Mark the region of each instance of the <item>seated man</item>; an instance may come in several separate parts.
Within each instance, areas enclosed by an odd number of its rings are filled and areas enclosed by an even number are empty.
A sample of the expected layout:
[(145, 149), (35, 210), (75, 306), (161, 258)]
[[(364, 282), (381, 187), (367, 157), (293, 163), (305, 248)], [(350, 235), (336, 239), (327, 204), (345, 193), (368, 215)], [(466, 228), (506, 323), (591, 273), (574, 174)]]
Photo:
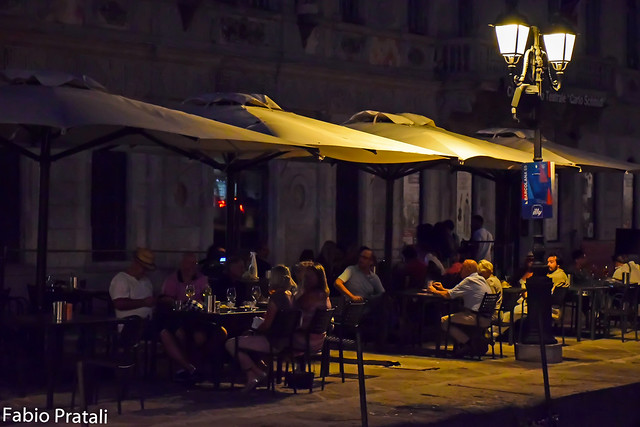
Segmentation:
[[(187, 252), (183, 256), (178, 270), (167, 277), (163, 283), (162, 295), (159, 299), (169, 310), (177, 300), (184, 302), (188, 300), (186, 293), (187, 285), (192, 285), (195, 293), (193, 300), (202, 301), (205, 289), (209, 287), (207, 277), (198, 271), (197, 260), (195, 253)], [(203, 357), (205, 352), (212, 353), (221, 348), (226, 338), (226, 332), (222, 327), (198, 324), (182, 325), (173, 324), (167, 319), (163, 324), (165, 330), (174, 332), (185, 352), (190, 354), (190, 359), (197, 360), (199, 366), (204, 363)], [(185, 370), (178, 372), (178, 377), (187, 375)], [(185, 333), (185, 328), (192, 332), (188, 337)], [(180, 366), (186, 369), (184, 364), (179, 362)]]
[[(150, 281), (146, 276), (147, 272), (155, 269), (153, 252), (145, 248), (138, 248), (130, 265), (125, 271), (117, 273), (111, 282), (109, 292), (115, 309), (116, 317), (121, 318), (135, 315), (145, 319), (152, 319), (153, 310), (156, 305), (156, 299), (153, 295), (153, 287)], [(186, 360), (171, 333), (163, 328), (160, 332), (160, 338), (167, 354), (183, 368), (188, 375), (195, 376), (196, 368)], [(154, 332), (152, 327), (146, 331), (147, 337)]]
[(567, 276), (562, 268), (561, 269), (562, 262), (559, 256), (554, 253), (552, 253), (548, 256), (547, 263), (549, 270), (547, 277), (552, 278), (553, 285), (552, 292), (557, 287), (569, 287), (569, 281)]
[(580, 285), (588, 283), (591, 276), (588, 266), (587, 257), (584, 251), (579, 249), (572, 252), (572, 256), (573, 264), (568, 267), (565, 271), (570, 279), (570, 285)]
[[(612, 277), (613, 279), (621, 281), (625, 279), (631, 284), (635, 284), (640, 283), (640, 269), (638, 265), (633, 261), (629, 261), (627, 257), (623, 255), (618, 255), (613, 257), (615, 268)], [(623, 279), (623, 272), (626, 275)], [(625, 278), (628, 274), (628, 279)]]
[(242, 257), (232, 256), (227, 259), (222, 274), (212, 282), (213, 293), (216, 297), (217, 300), (224, 302), (227, 298), (227, 290), (233, 287), (236, 291), (236, 304), (240, 305), (243, 301), (247, 300), (250, 295), (247, 288), (247, 283), (243, 282), (243, 275), (246, 270), (245, 262)]
[(365, 313), (361, 323), (364, 341), (369, 341), (375, 338), (378, 345), (382, 345), (387, 339), (388, 327), (388, 308), (383, 303), (383, 297), (385, 290), (379, 278), (372, 270), (375, 261), (372, 250), (367, 247), (361, 247), (357, 264), (348, 266), (336, 280), (334, 284), (335, 288), (351, 302), (361, 302), (366, 301)]
[(393, 275), (394, 279), (394, 287), (396, 291), (407, 289), (420, 289), (425, 286), (425, 283), (428, 271), (427, 266), (418, 256), (416, 248), (412, 245), (408, 245), (403, 248), (401, 253), (405, 262), (399, 264), (395, 267)]
[[(472, 349), (469, 342), (470, 337), (461, 329), (454, 325), (467, 325), (474, 326), (478, 324), (477, 311), (486, 293), (492, 293), (491, 289), (484, 278), (478, 274), (478, 264), (473, 260), (465, 260), (460, 271), (462, 281), (452, 289), (448, 290), (443, 287), (441, 283), (436, 282), (429, 286), (429, 291), (444, 298), (449, 299), (461, 297), (464, 302), (464, 310), (460, 312), (445, 316), (441, 318), (441, 326), (444, 331), (448, 330), (453, 339), (460, 344), (456, 352), (457, 357), (470, 353)], [(480, 319), (480, 327), (489, 327), (490, 319)]]
[(345, 297), (354, 302), (362, 302), (366, 300), (370, 301), (377, 299), (383, 295), (385, 291), (379, 278), (372, 270), (374, 263), (374, 258), (372, 250), (367, 247), (362, 247), (360, 251), (359, 258), (357, 264), (348, 266), (340, 276), (336, 280), (334, 285)]

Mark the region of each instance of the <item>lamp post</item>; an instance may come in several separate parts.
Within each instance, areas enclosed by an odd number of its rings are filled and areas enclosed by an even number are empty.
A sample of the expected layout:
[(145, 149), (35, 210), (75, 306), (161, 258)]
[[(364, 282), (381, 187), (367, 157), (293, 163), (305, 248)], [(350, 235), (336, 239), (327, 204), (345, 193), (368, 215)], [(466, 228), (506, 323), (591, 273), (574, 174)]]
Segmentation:
[[(499, 49), (505, 60), (514, 84), (514, 92), (511, 103), (512, 114), (515, 120), (519, 121), (518, 106), (523, 95), (538, 95), (532, 115), (535, 131), (534, 151), (533, 162), (543, 161), (540, 125), (540, 105), (544, 95), (544, 86), (549, 84), (554, 91), (560, 90), (563, 73), (571, 59), (576, 35), (570, 31), (566, 25), (558, 20), (543, 35), (536, 26), (529, 27), (523, 17), (515, 12), (498, 19), (495, 28)], [(534, 257), (533, 276), (527, 280), (527, 293), (529, 322), (522, 339), (522, 344), (553, 344), (557, 342), (551, 332), (551, 299), (552, 281), (547, 276), (548, 270), (544, 257), (545, 253), (543, 228), (544, 223), (542, 218), (536, 218), (532, 220), (534, 225), (533, 240), (533, 251)], [(542, 49), (540, 41), (542, 35), (546, 50)], [(521, 71), (518, 75), (516, 68), (521, 61)]]

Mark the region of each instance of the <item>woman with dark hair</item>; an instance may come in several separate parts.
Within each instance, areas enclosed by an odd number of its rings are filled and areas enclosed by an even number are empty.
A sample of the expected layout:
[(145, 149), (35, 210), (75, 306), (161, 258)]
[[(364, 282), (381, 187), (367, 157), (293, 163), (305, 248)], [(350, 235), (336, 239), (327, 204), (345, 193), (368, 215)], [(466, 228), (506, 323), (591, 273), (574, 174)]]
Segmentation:
[[(304, 331), (308, 328), (315, 314), (316, 310), (323, 310), (331, 308), (331, 304), (329, 298), (329, 288), (327, 283), (325, 271), (322, 265), (317, 263), (307, 265), (304, 270), (302, 286), (294, 303), (294, 307), (300, 309), (302, 312), (301, 330)], [(326, 334), (310, 334), (309, 349), (310, 352), (317, 352), (321, 350)], [(294, 347), (303, 349), (306, 344), (306, 334), (299, 332), (294, 335)]]
[(287, 267), (282, 265), (277, 265), (271, 269), (271, 275), (269, 281), (269, 292), (270, 296), (264, 320), (256, 329), (257, 334), (253, 335), (245, 335), (229, 339), (225, 344), (226, 349), (232, 357), (237, 357), (239, 363), (242, 369), (246, 374), (246, 382), (245, 391), (249, 391), (256, 387), (258, 383), (267, 376), (267, 372), (257, 365), (247, 353), (247, 351), (253, 351), (263, 353), (268, 353), (270, 349), (270, 343), (264, 333), (268, 331), (272, 324), (278, 311), (284, 310), (288, 310), (292, 308), (292, 290), (295, 290), (296, 286)]
[(314, 259), (315, 259), (313, 250), (309, 249), (304, 249), (301, 253), (299, 257), (298, 262), (309, 261), (314, 261)]

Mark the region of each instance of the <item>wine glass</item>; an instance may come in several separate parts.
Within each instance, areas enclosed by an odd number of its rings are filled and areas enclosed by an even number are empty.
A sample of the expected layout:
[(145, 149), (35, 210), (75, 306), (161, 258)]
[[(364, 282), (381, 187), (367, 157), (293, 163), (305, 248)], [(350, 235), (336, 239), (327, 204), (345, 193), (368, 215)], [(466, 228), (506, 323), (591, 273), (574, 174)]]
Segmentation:
[(235, 306), (236, 298), (236, 289), (233, 287), (229, 287), (226, 292), (229, 309)]
[(185, 290), (185, 294), (188, 300), (192, 300), (195, 295), (195, 286), (191, 283), (189, 284), (187, 284)]
[(255, 309), (255, 307), (262, 296), (262, 292), (260, 286), (258, 285), (254, 285), (251, 289), (251, 293), (253, 300), (253, 306)]

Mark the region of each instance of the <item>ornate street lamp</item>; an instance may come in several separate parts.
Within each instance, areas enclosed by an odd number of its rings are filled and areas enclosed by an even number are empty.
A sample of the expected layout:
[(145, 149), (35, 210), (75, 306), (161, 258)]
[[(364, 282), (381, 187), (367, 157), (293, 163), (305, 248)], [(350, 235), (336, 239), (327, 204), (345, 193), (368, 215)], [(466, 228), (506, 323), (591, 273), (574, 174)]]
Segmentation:
[[(540, 127), (538, 123), (540, 116), (540, 101), (544, 98), (543, 85), (548, 84), (556, 91), (560, 90), (564, 71), (571, 58), (576, 37), (566, 24), (558, 20), (543, 35), (545, 51), (540, 43), (541, 33), (537, 27), (527, 25), (525, 19), (520, 15), (514, 13), (498, 18), (495, 28), (499, 49), (506, 62), (515, 87), (511, 105), (514, 119), (518, 120), (517, 109), (522, 95), (537, 95), (539, 99), (533, 113), (535, 124), (534, 162), (543, 162)], [(552, 281), (547, 276), (548, 270), (544, 257), (545, 253), (542, 216), (534, 219), (533, 248), (534, 257), (533, 276), (527, 280), (528, 308), (529, 326), (522, 339), (522, 344), (555, 344), (556, 340), (551, 333), (551, 299)], [(520, 63), (521, 71), (517, 73), (517, 68)]]

